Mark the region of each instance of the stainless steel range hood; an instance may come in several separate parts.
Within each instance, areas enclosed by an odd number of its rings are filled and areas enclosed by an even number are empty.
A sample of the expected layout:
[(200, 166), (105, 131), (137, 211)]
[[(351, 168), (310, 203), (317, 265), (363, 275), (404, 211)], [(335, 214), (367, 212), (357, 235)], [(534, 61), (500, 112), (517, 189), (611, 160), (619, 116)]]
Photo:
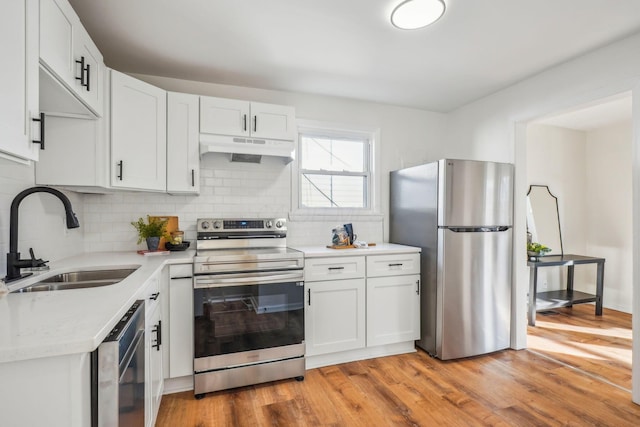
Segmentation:
[(231, 154), (231, 160), (234, 161), (254, 163), (260, 163), (262, 156), (266, 156), (282, 158), (286, 165), (294, 159), (295, 151), (295, 142), (291, 141), (244, 137), (207, 134), (200, 134), (200, 154), (203, 155), (209, 153), (224, 153)]

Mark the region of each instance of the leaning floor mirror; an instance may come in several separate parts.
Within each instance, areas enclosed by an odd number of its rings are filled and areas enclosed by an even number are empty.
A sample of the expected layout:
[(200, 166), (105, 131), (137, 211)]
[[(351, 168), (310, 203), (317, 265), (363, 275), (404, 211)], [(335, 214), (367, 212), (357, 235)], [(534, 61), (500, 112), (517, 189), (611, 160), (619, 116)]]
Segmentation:
[(557, 197), (552, 194), (548, 186), (544, 185), (530, 185), (527, 195), (527, 230), (531, 235), (531, 241), (539, 243), (546, 246), (551, 249), (547, 255), (563, 255), (563, 248)]

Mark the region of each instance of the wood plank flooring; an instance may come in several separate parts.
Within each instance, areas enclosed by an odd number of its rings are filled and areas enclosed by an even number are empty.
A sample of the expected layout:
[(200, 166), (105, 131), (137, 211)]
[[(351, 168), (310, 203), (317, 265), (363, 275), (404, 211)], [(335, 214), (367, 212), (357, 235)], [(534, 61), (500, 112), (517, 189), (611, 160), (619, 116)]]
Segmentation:
[[(565, 314), (553, 315), (554, 322), (539, 314), (535, 331), (530, 332), (529, 341), (539, 341), (535, 349), (518, 351), (508, 350), (484, 356), (445, 362), (432, 358), (423, 352), (374, 359), (309, 370), (304, 381), (287, 380), (208, 394), (202, 400), (195, 400), (191, 391), (163, 396), (157, 427), (258, 426), (633, 426), (640, 426), (640, 406), (631, 403), (630, 386), (630, 362), (596, 363), (606, 346), (615, 355), (630, 356), (630, 337), (626, 339), (626, 320), (606, 311), (603, 318), (591, 319), (593, 312), (575, 306), (569, 320)], [(577, 351), (566, 355), (549, 344), (554, 336), (566, 341), (568, 335), (574, 343), (563, 346)], [(596, 331), (596, 338), (588, 337), (590, 332), (580, 329), (561, 333), (557, 325), (567, 324), (577, 328), (582, 321)], [(579, 369), (593, 368), (596, 373), (583, 373)], [(597, 375), (610, 379), (611, 383), (600, 379)], [(612, 379), (624, 379), (617, 385)], [(611, 346), (602, 341), (614, 342)]]
[(609, 381), (629, 391), (631, 390), (632, 339), (631, 314), (603, 308), (603, 316), (595, 316), (593, 304), (583, 304), (568, 308), (556, 309), (547, 314), (538, 313), (535, 327), (528, 327), (527, 345), (529, 350), (537, 352), (574, 367), (605, 381)]

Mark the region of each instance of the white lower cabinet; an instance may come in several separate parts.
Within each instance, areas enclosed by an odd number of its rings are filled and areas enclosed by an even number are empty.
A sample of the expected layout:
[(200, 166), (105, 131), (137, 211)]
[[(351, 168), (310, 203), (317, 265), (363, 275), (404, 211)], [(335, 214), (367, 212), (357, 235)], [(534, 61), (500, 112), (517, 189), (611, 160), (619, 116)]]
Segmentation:
[(365, 278), (312, 282), (306, 282), (305, 329), (306, 355), (310, 356), (362, 348), (365, 346)]
[(367, 346), (383, 345), (420, 339), (420, 275), (405, 275), (402, 276), (367, 278)]
[(161, 295), (160, 288), (160, 273), (158, 272), (149, 279), (140, 294), (140, 298), (145, 300), (145, 322), (146, 322), (145, 333), (145, 425), (149, 427), (154, 426), (160, 404), (164, 386), (162, 347), (162, 312), (161, 299), (167, 296)]
[(306, 363), (309, 368), (369, 358), (415, 351), (414, 341), (420, 338), (420, 256), (418, 252), (408, 253), (355, 256), (305, 257), (305, 285), (306, 289), (305, 320)]

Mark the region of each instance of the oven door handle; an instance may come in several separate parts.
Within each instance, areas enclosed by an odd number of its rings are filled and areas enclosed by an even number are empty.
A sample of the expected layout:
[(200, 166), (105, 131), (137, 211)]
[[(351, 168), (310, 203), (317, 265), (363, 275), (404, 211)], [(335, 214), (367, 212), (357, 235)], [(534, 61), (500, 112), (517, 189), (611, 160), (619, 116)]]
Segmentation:
[(194, 289), (216, 287), (233, 286), (271, 284), (278, 283), (299, 282), (303, 282), (303, 273), (299, 272), (280, 273), (266, 272), (230, 274), (218, 275), (205, 275), (195, 276), (194, 285)]

